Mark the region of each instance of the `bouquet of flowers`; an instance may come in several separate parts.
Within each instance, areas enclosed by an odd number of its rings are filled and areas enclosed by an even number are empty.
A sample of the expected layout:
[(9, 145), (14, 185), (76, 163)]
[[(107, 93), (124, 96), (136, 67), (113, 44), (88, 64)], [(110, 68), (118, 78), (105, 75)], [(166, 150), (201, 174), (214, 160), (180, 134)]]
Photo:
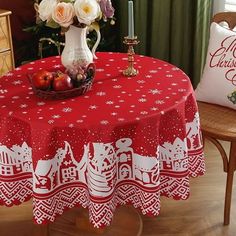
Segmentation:
[(42, 0), (37, 6), (38, 16), (42, 21), (46, 22), (46, 25), (53, 28), (57, 28), (61, 27), (63, 28), (67, 28), (71, 25), (82, 26), (88, 26), (97, 22), (103, 19), (105, 21), (110, 20), (112, 25), (114, 22), (113, 18), (114, 14), (114, 9), (112, 5), (111, 0)]
[[(95, 52), (101, 38), (100, 29), (100, 22), (107, 22), (114, 23), (114, 9), (110, 0), (36, 0), (35, 8), (37, 12), (37, 16), (36, 23), (39, 25), (47, 26), (55, 29), (60, 28), (64, 31), (65, 39), (64, 47), (61, 56), (62, 65), (66, 68), (65, 72), (59, 71), (55, 73), (52, 73), (53, 81), (47, 89), (47, 95), (51, 96), (57, 90), (56, 82), (58, 77), (63, 79), (67, 78), (68, 87), (64, 90), (71, 89), (75, 89), (82, 94), (91, 88), (92, 83), (95, 73), (95, 65), (92, 59), (96, 58)], [(91, 51), (87, 44), (88, 43), (87, 36), (90, 29), (94, 29), (97, 34), (96, 41)], [(35, 88), (45, 95), (36, 85)], [(44, 40), (51, 39), (49, 38), (44, 38)], [(56, 41), (50, 40), (51, 43)], [(34, 81), (32, 80), (33, 85)]]

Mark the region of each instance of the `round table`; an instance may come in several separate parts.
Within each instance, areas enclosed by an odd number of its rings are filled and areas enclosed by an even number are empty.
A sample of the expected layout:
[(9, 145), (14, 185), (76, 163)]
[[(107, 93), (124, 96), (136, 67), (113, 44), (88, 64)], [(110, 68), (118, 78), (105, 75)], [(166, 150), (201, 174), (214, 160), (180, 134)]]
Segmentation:
[(90, 221), (96, 228), (109, 225), (117, 206), (131, 204), (145, 215), (154, 216), (158, 215), (160, 210), (160, 196), (165, 196), (177, 199), (187, 199), (189, 195), (189, 177), (195, 177), (203, 174), (205, 169), (198, 111), (191, 83), (186, 74), (176, 67), (158, 59), (137, 55), (135, 57), (135, 67), (140, 71), (136, 77), (126, 77), (121, 73), (127, 66), (127, 55), (120, 53), (97, 53), (95, 80), (91, 90), (84, 95), (62, 100), (44, 100), (35, 96), (27, 77), (42, 68), (52, 71), (64, 70), (59, 57), (52, 57), (32, 62), (22, 66), (8, 73), (0, 79), (0, 204), (8, 206), (21, 203), (33, 197), (33, 212), (35, 223), (40, 224), (52, 222), (67, 209), (77, 206), (88, 208)]

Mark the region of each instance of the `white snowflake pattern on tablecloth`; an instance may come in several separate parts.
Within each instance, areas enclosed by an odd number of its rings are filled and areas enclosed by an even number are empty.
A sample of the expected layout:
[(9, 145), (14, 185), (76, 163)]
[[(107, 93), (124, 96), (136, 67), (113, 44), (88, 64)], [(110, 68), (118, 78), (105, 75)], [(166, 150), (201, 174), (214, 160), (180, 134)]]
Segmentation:
[(114, 101), (106, 101), (106, 104), (109, 105), (113, 105), (114, 103)]
[(61, 68), (63, 66), (59, 64), (56, 65), (54, 65), (53, 68)]
[(186, 92), (186, 89), (178, 89), (178, 92)]
[(152, 89), (148, 91), (150, 92), (149, 93), (153, 94), (154, 95), (163, 93), (162, 92), (162, 91), (158, 89)]
[(24, 82), (20, 80), (16, 80), (11, 83), (14, 85), (19, 85), (23, 83)]
[(150, 109), (151, 111), (155, 111), (160, 110), (156, 107), (151, 107)]
[(144, 77), (148, 78), (152, 78), (154, 76), (150, 75), (147, 75)]
[(146, 111), (141, 111), (140, 114), (143, 115), (147, 115), (149, 113)]
[(57, 114), (53, 115), (52, 116), (53, 119), (57, 119), (61, 118), (61, 116)]
[(101, 92), (97, 92), (96, 95), (99, 96), (106, 96), (106, 92), (100, 91)]
[(8, 92), (8, 90), (6, 89), (0, 89), (0, 94), (3, 94)]
[(150, 70), (149, 73), (156, 74), (158, 71), (159, 70)]
[(48, 124), (52, 124), (56, 121), (53, 120), (48, 120)]
[(97, 72), (104, 72), (105, 69), (101, 68), (97, 68), (96, 71)]
[(91, 105), (90, 104), (89, 109), (94, 110), (98, 108), (98, 106), (96, 105)]
[(141, 98), (137, 100), (141, 103), (147, 102), (147, 99), (143, 98)]
[(119, 89), (123, 87), (120, 85), (114, 85), (113, 88), (115, 89)]
[(45, 105), (45, 102), (44, 102), (40, 101), (42, 102), (37, 102), (38, 107), (39, 106), (41, 106)]
[(68, 107), (66, 107), (61, 110), (66, 113), (72, 112), (72, 108)]
[(171, 78), (174, 76), (171, 74), (167, 74), (166, 77)]
[(138, 80), (137, 82), (138, 84), (142, 84), (147, 83), (143, 80)]
[(107, 120), (103, 120), (99, 122), (101, 123), (99, 124), (105, 125), (109, 124), (109, 121)]
[(156, 99), (155, 104), (157, 104), (161, 105), (165, 103), (165, 101), (163, 100), (157, 100)]
[(25, 108), (29, 106), (26, 104), (22, 104), (21, 103), (20, 108)]
[(176, 67), (171, 68), (172, 71), (179, 71), (180, 69)]

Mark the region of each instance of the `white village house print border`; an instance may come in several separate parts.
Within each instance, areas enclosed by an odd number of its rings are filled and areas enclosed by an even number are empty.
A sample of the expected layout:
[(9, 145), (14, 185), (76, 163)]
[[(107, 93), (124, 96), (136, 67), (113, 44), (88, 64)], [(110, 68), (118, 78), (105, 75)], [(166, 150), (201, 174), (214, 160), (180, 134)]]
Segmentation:
[[(189, 162), (188, 157), (188, 153), (195, 149), (195, 144), (198, 143), (201, 150), (202, 142), (199, 127), (199, 114), (196, 113), (193, 121), (186, 124), (187, 139), (181, 140), (178, 136), (172, 144), (167, 142), (157, 147), (157, 155), (152, 157), (142, 156), (135, 152), (132, 147), (132, 139), (128, 138), (122, 138), (113, 143), (88, 143), (84, 145), (84, 151), (82, 159), (78, 162), (75, 160), (69, 141), (64, 141), (65, 146), (58, 149), (55, 155), (52, 159), (38, 161), (34, 170), (32, 164), (32, 150), (25, 141), (21, 146), (17, 145), (9, 147), (0, 144), (0, 189), (4, 189), (0, 194), (0, 201), (8, 205), (12, 205), (16, 201), (22, 202), (26, 200), (31, 196), (33, 191), (35, 196), (44, 196), (48, 195), (57, 189), (72, 183), (82, 183), (88, 190), (90, 195), (96, 197), (102, 197), (106, 198), (112, 195), (115, 187), (123, 181), (129, 180), (135, 185), (139, 184), (144, 189), (148, 191), (154, 189), (158, 189), (160, 184), (160, 171), (164, 170), (167, 171), (181, 173), (188, 172), (188, 168)], [(37, 223), (42, 223), (47, 218), (53, 221), (57, 213), (48, 213), (44, 210), (43, 214)], [(182, 198), (187, 198), (189, 193), (186, 183), (182, 183), (183, 194)], [(92, 219), (92, 221), (97, 226), (105, 225), (110, 223), (100, 219), (103, 223)], [(13, 185), (9, 182), (13, 177), (16, 181)], [(76, 203), (71, 203), (68, 207), (72, 207)], [(201, 166), (199, 172), (205, 168)], [(158, 198), (155, 202), (160, 202)], [(154, 215), (154, 210), (152, 209)]]

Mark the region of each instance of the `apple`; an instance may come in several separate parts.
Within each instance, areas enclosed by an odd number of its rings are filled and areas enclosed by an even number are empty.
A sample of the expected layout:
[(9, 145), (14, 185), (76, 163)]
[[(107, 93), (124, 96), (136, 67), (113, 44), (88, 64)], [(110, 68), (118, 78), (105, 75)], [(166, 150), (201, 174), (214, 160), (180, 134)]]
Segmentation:
[(42, 69), (43, 70), (40, 70), (33, 74), (32, 78), (32, 82), (37, 89), (46, 90), (50, 88), (52, 82), (54, 77), (52, 72), (47, 71)]
[(59, 91), (68, 90), (73, 88), (73, 85), (72, 80), (70, 76), (61, 72), (57, 72), (55, 76), (54, 77), (53, 84), (53, 88), (55, 91)]

